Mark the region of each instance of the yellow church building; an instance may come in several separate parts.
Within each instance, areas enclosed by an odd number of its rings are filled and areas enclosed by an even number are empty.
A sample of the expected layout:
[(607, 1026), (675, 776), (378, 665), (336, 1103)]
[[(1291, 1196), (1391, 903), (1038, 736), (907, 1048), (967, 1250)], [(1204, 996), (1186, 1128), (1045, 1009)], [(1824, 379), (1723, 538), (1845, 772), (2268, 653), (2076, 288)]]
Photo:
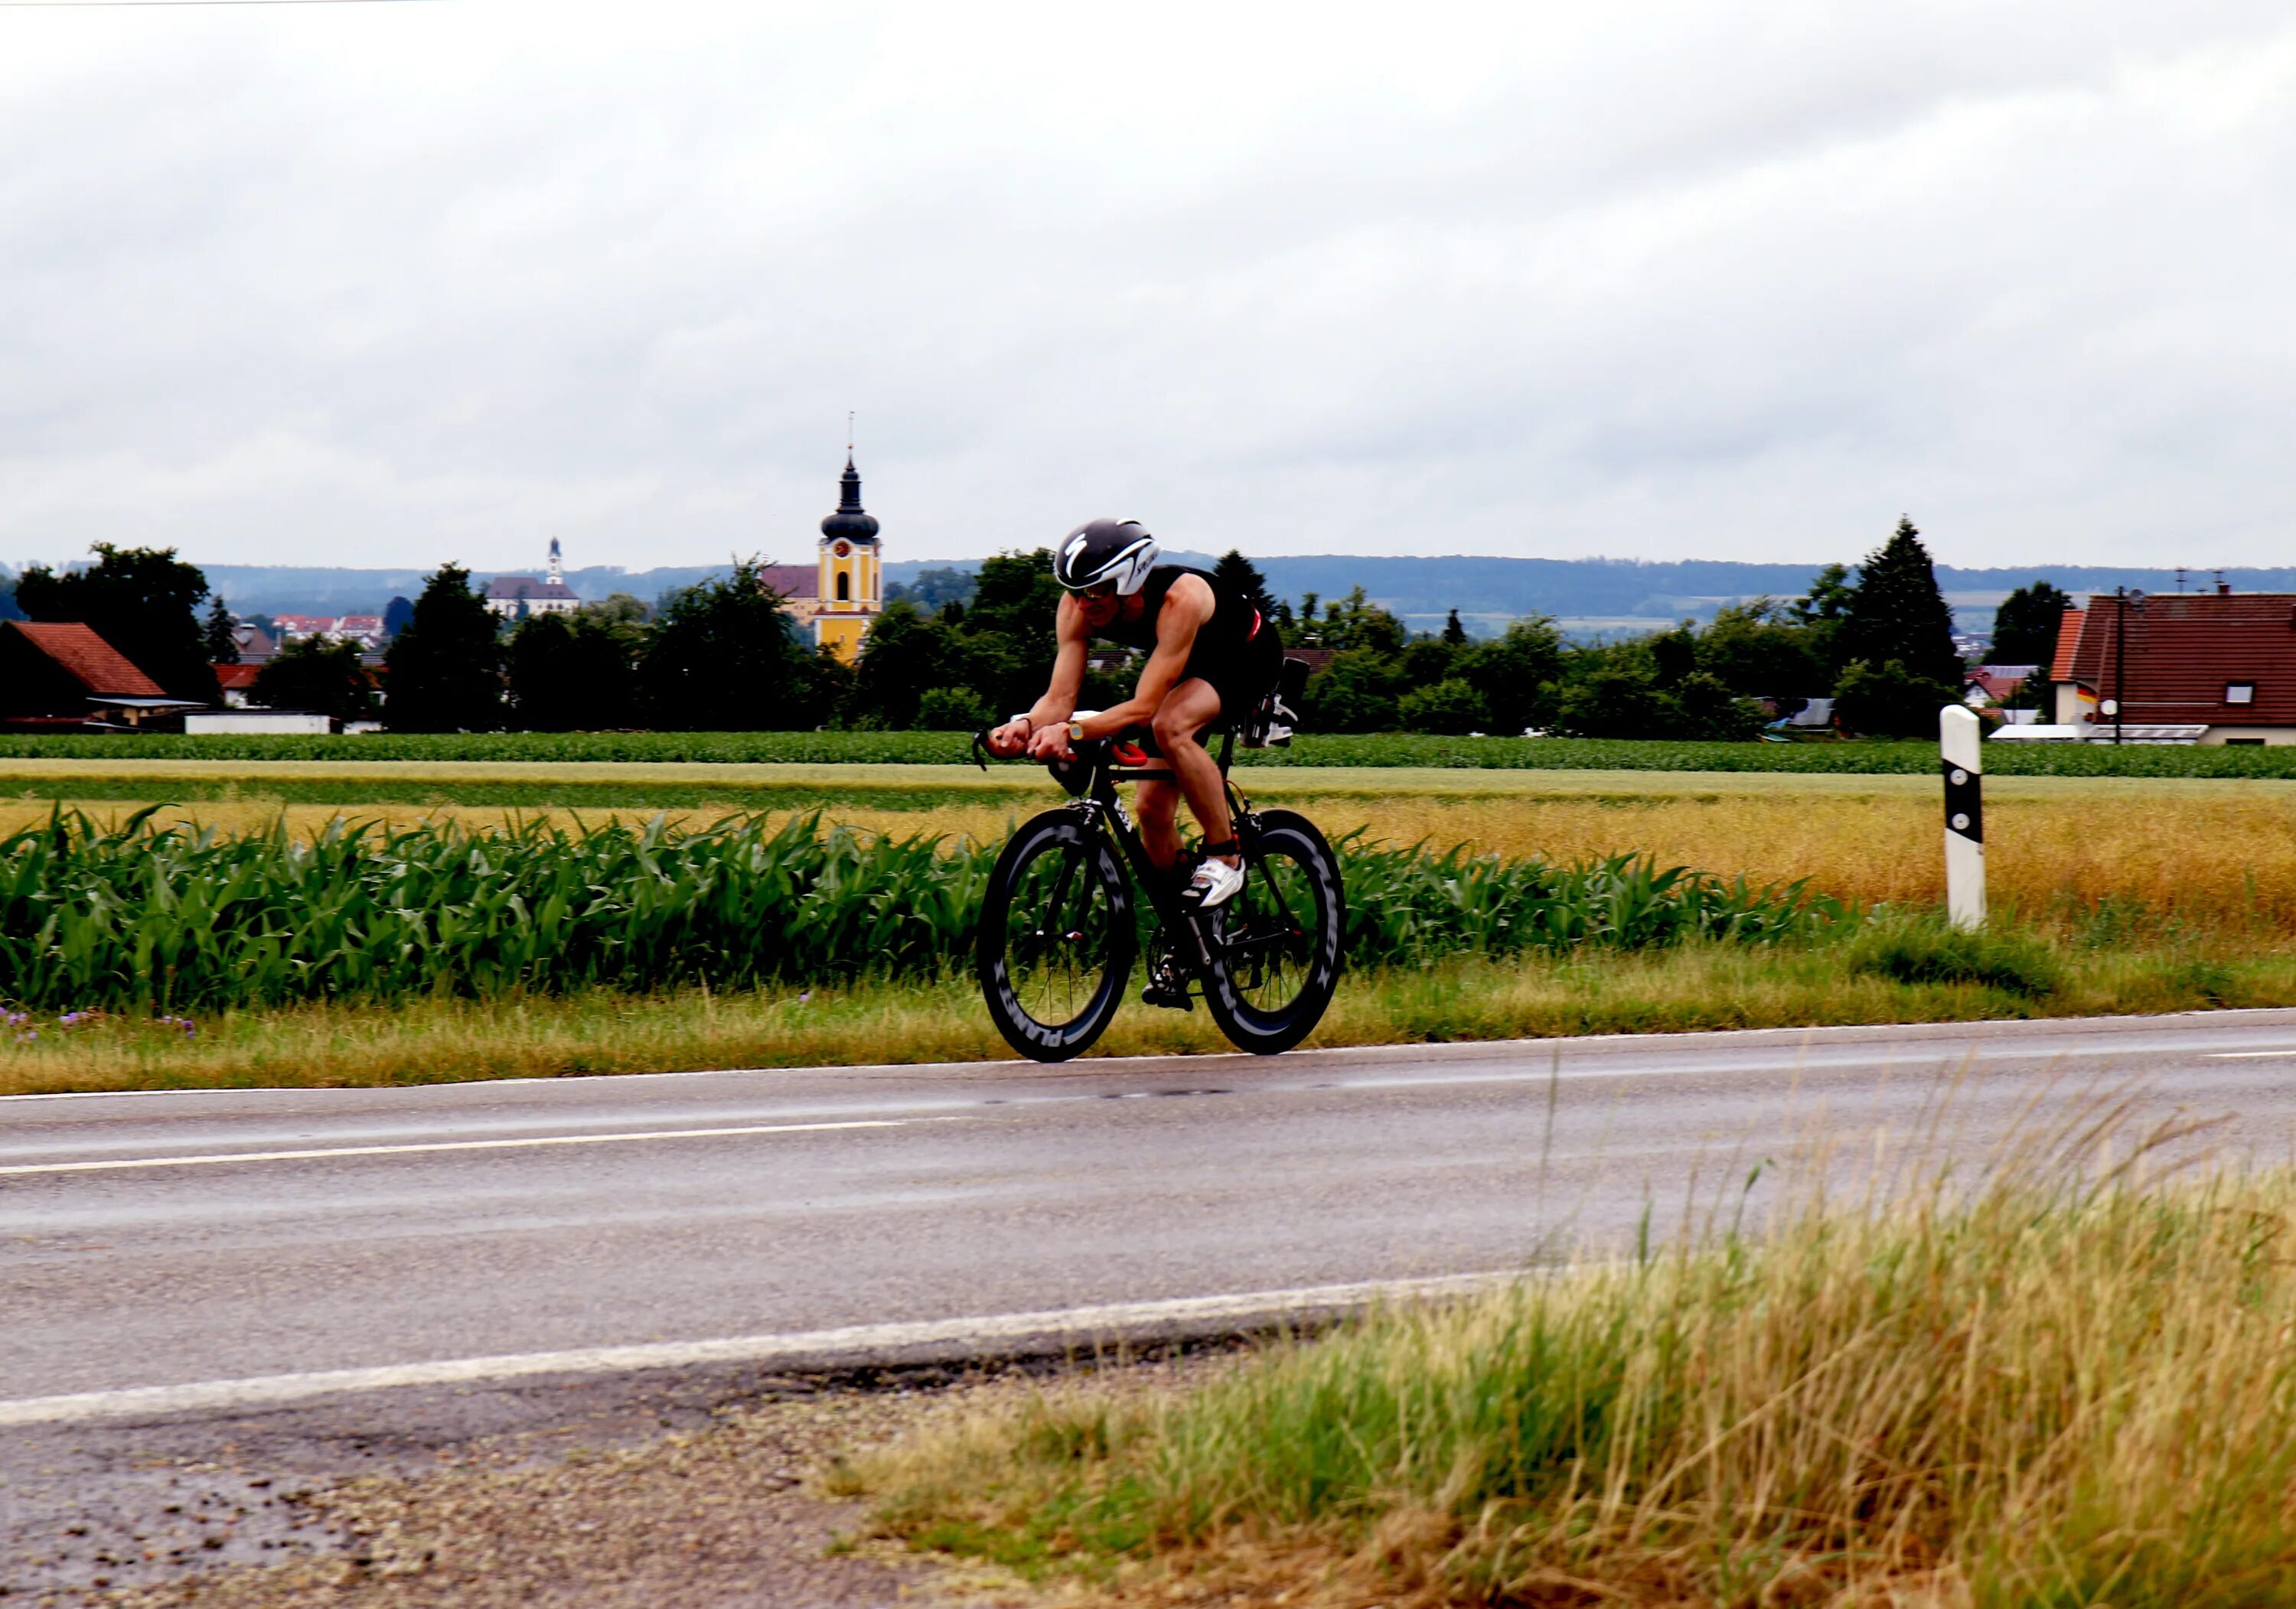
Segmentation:
[(871, 626), (883, 607), (879, 521), (862, 508), (860, 478), (849, 453), (841, 479), (839, 508), (823, 519), (816, 566), (767, 566), (761, 579), (785, 598), (784, 607), (801, 628), (809, 627), (816, 645), (828, 647), (843, 663), (854, 664)]

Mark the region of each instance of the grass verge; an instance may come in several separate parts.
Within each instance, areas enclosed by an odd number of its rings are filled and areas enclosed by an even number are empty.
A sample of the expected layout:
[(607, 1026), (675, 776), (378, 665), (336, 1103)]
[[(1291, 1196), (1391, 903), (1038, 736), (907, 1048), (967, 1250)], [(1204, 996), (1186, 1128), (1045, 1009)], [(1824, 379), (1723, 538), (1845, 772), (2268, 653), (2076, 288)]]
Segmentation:
[(1623, 1266), (1587, 1267), (1470, 1303), (1378, 1313), (1324, 1341), (1276, 1346), (1193, 1390), (1116, 1393), (1087, 1385), (1037, 1392), (940, 1425), (853, 1465), (845, 1486), (873, 1495), (889, 1534), (1135, 1603), (1266, 1605), (2102, 1605), (2209, 1609), (2296, 1599), (2295, 1266), (2284, 1251), (2296, 1182), (2288, 1173), (2143, 1187), (2126, 1165), (2095, 1181), (2040, 1164), (2011, 1167), (1972, 1198), (1933, 1180), (1878, 1209), (1806, 1200), (1760, 1238), (1692, 1241)]
[[(483, 1001), (426, 998), (388, 1008), (332, 1003), (202, 1016), (191, 1031), (128, 1015), (98, 1015), (67, 1027), (45, 1014), (0, 1033), (0, 1094), (189, 1087), (328, 1087), (635, 1072), (1009, 1058), (968, 979), (930, 983), (644, 996), (602, 992)], [(1432, 1042), (1552, 1035), (2079, 1016), (2226, 1007), (2296, 1005), (2296, 953), (2172, 940), (2099, 945), (2031, 938), (1969, 954), (1934, 924), (1906, 919), (1866, 952), (1850, 943), (1745, 947), (1699, 941), (1663, 951), (1452, 960), (1348, 976), (1310, 1046)], [(1121, 1012), (1097, 1054), (1202, 1054), (1230, 1050), (1204, 1013), (1164, 1012), (1133, 1004)]]

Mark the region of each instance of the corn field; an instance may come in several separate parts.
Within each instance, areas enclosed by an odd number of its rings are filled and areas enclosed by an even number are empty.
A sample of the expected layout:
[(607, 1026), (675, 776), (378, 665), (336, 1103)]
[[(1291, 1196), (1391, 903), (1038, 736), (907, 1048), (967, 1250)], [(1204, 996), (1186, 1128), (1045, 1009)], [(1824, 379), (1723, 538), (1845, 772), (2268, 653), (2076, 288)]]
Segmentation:
[[(78, 812), (58, 810), (44, 823), (0, 838), (0, 1001), (24, 1009), (131, 1008), (180, 1011), (339, 998), (377, 1000), (610, 989), (642, 992), (702, 984), (715, 989), (949, 974), (969, 965), (972, 924), (995, 848), (831, 829), (808, 815), (774, 825), (736, 815), (701, 828), (610, 823), (577, 829), (537, 819), (494, 829), (444, 821), (396, 828), (340, 820), (311, 837), (291, 834), (283, 821), (252, 835), (153, 822), (146, 809), (108, 829)], [(1343, 844), (1353, 965), (1409, 964), (1465, 950), (1496, 953), (1586, 944), (1638, 949), (1700, 935), (1762, 942), (1815, 931), (1841, 918), (1844, 907), (1796, 885), (1755, 886), (1627, 855), (1576, 865)]]

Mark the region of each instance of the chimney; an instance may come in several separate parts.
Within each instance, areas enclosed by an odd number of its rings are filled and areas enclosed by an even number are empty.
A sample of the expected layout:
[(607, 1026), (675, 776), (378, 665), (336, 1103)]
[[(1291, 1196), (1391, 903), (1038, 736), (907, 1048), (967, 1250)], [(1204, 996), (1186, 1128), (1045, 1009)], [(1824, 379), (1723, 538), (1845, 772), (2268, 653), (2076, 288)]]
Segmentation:
[(2233, 590), (2229, 583), (2219, 580), (2217, 586), (2218, 595), (2230, 595)]

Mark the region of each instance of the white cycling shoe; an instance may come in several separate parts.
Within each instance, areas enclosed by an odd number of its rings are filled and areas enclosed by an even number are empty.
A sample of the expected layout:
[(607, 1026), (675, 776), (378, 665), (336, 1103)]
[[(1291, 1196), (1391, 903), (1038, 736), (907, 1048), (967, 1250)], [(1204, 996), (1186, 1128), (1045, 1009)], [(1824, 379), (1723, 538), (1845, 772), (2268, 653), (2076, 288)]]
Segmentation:
[(1242, 888), (1246, 878), (1242, 866), (1231, 866), (1218, 859), (1207, 859), (1199, 864), (1182, 893), (1182, 898), (1202, 910), (1222, 905)]

